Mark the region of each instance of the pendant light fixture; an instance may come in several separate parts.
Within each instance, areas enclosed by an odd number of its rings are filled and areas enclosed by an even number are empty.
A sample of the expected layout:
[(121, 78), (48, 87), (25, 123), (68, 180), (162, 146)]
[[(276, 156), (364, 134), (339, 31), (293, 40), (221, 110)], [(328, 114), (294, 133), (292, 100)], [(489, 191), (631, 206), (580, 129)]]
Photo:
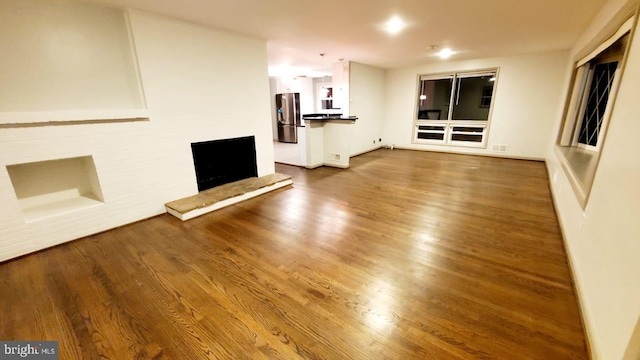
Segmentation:
[[(322, 80), (322, 84), (321, 89), (322, 91), (321, 98), (325, 99), (327, 98), (329, 94), (329, 90), (325, 83), (326, 77), (326, 75), (323, 75)], [(320, 55), (322, 59), (322, 71), (324, 71), (324, 55), (325, 57), (326, 53), (320, 53)]]

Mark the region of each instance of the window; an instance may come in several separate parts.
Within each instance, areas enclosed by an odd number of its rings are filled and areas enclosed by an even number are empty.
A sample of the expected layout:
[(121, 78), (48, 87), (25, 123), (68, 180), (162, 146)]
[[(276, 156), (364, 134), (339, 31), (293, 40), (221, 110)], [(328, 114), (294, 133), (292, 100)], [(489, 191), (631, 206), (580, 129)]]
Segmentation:
[(597, 147), (599, 136), (605, 116), (609, 97), (617, 69), (619, 60), (594, 64), (594, 66), (590, 66), (589, 73), (590, 71), (591, 84), (588, 91), (584, 93), (585, 99), (581, 117), (581, 124), (579, 128), (577, 139), (578, 145), (584, 146)]
[(322, 87), (321, 90), (321, 109), (333, 109), (333, 88), (331, 87)]
[(317, 112), (324, 113), (333, 113), (340, 112), (340, 108), (335, 107), (333, 86), (329, 83), (322, 83), (317, 85), (317, 95), (318, 93), (317, 101)]
[(573, 108), (565, 124), (565, 135), (561, 145), (566, 146), (574, 146), (598, 152), (603, 142), (598, 140), (603, 137), (612, 107), (610, 99), (616, 92), (620, 77), (622, 60), (629, 37), (628, 31), (604, 50), (587, 60), (580, 62), (575, 71), (574, 92), (572, 102)]
[(414, 143), (439, 144), (458, 146), (485, 147), (493, 98), (495, 89), (497, 69), (485, 71), (462, 72), (438, 75), (423, 75), (419, 77), (419, 84), (414, 135)]
[(611, 115), (618, 87), (621, 80), (623, 65), (627, 48), (630, 41), (630, 32), (633, 19), (629, 19), (618, 29), (614, 35), (603, 42), (587, 56), (576, 62), (573, 84), (567, 100), (568, 104), (565, 110), (564, 122), (559, 135), (556, 150), (580, 203), (585, 206), (592, 185), (608, 125)]

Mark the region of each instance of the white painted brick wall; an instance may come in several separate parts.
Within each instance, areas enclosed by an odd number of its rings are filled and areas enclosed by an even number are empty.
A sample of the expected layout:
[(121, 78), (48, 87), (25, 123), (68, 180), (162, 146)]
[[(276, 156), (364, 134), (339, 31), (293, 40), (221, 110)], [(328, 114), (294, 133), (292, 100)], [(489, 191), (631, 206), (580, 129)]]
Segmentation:
[[(116, 227), (165, 212), (163, 203), (197, 193), (190, 143), (200, 141), (252, 135), (256, 136), (258, 171), (260, 176), (274, 172), (266, 51), (266, 42), (141, 12), (131, 12), (130, 16), (147, 104), (151, 114), (151, 121), (11, 128), (0, 128), (0, 249), (0, 261)], [(105, 201), (103, 205), (29, 223), (25, 223), (5, 165), (85, 155), (93, 156)]]

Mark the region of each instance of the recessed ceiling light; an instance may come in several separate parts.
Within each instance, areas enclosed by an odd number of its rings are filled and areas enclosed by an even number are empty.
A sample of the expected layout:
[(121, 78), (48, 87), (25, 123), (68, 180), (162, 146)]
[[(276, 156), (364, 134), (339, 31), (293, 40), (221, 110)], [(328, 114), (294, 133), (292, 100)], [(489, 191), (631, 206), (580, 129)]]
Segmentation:
[(385, 28), (389, 33), (394, 34), (395, 34), (401, 31), (405, 26), (404, 22), (399, 18), (395, 17), (391, 19), (386, 23)]
[(450, 49), (448, 48), (443, 48), (437, 55), (443, 59), (446, 59), (455, 53)]

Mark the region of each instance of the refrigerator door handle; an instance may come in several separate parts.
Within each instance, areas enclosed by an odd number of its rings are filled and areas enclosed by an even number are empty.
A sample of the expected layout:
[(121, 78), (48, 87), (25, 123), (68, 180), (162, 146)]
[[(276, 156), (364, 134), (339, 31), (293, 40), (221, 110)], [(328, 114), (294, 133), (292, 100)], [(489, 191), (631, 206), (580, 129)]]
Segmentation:
[(293, 116), (292, 121), (294, 126), (297, 126), (297, 121), (298, 117), (297, 110), (295, 104), (296, 104), (295, 99), (295, 94), (292, 96), (294, 97), (294, 101), (292, 102)]

